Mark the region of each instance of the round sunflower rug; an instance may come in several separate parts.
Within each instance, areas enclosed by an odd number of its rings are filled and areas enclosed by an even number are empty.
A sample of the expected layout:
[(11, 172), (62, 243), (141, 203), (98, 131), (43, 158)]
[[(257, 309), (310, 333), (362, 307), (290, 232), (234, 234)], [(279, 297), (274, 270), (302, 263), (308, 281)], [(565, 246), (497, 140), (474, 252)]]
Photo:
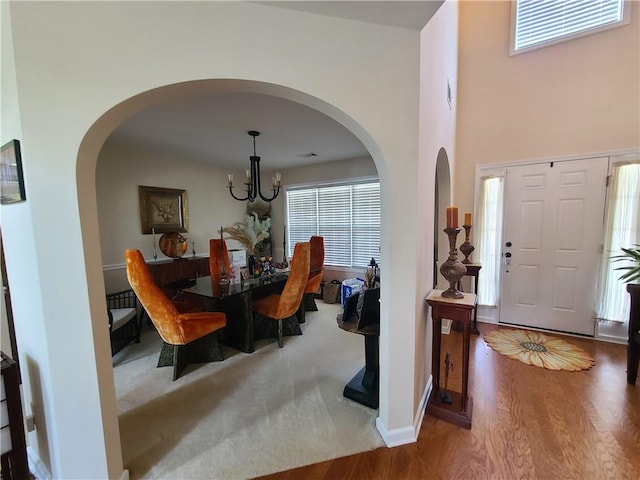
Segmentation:
[(526, 364), (541, 367), (552, 370), (560, 370), (577, 371), (590, 368), (595, 365), (594, 359), (588, 353), (564, 340), (550, 337), (538, 332), (533, 331), (509, 329), (499, 329), (490, 332), (484, 336), (485, 342), (493, 349), (501, 354)]

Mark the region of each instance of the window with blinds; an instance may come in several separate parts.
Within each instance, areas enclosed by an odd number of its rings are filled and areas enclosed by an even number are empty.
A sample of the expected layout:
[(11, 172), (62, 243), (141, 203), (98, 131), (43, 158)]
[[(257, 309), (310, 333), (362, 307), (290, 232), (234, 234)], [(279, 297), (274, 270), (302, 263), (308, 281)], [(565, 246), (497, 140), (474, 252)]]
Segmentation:
[(628, 10), (630, 2), (622, 0), (517, 0), (512, 6), (511, 54), (515, 54), (593, 33), (623, 25), (629, 22)]
[(287, 255), (291, 257), (295, 243), (307, 241), (313, 234), (324, 237), (325, 255), (325, 265), (352, 268), (366, 267), (373, 256), (380, 263), (380, 228), (381, 224), (380, 185), (378, 181), (297, 188), (288, 188), (286, 192), (286, 209), (288, 236)]

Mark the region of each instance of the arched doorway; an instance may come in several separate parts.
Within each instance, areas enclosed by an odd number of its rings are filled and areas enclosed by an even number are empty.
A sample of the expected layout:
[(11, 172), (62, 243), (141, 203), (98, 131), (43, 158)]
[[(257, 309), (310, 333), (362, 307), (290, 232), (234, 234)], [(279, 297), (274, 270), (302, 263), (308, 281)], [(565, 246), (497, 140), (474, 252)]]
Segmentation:
[[(223, 80), (190, 82), (168, 86), (142, 93), (124, 101), (107, 112), (92, 126), (83, 140), (78, 158), (78, 186), (84, 238), (92, 237), (95, 245), (95, 232), (90, 231), (97, 227), (97, 204), (95, 186), (95, 171), (98, 154), (109, 134), (127, 118), (144, 108), (157, 102), (183, 95), (187, 92), (191, 95), (208, 91), (265, 93), (296, 101), (311, 107), (340, 122), (348, 128), (366, 145), (378, 167), (381, 156), (373, 140), (352, 120), (343, 113), (319, 99), (285, 87), (258, 82)], [(100, 382), (101, 398), (105, 398), (101, 391), (106, 392), (110, 404), (113, 390), (113, 373), (111, 367), (102, 354), (98, 356), (101, 384)], [(102, 281), (88, 282), (93, 311), (94, 305), (94, 298), (102, 300), (104, 292)], [(115, 405), (111, 404), (107, 408), (115, 413)], [(90, 176), (94, 177), (91, 182), (82, 181)], [(383, 174), (380, 178), (384, 189)], [(100, 258), (94, 259), (100, 264)]]
[(434, 222), (435, 226), (434, 235), (434, 260), (433, 283), (434, 287), (444, 280), (439, 274), (438, 268), (447, 259), (449, 252), (449, 247), (441, 233), (445, 227), (446, 215), (446, 207), (450, 205), (451, 201), (451, 175), (449, 161), (447, 153), (444, 148), (440, 148), (437, 155), (436, 166), (435, 194), (434, 211)]

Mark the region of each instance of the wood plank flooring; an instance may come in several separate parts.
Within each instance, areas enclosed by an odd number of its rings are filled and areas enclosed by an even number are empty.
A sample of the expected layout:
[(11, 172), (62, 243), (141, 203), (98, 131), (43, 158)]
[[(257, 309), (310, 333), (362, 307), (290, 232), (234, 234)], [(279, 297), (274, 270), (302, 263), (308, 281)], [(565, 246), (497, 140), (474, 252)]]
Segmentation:
[[(308, 480), (485, 479), (527, 479), (640, 480), (640, 380), (635, 387), (626, 384), (626, 346), (573, 337), (561, 337), (590, 353), (595, 358), (596, 366), (590, 370), (578, 372), (552, 371), (526, 365), (498, 354), (485, 344), (481, 336), (498, 326), (479, 323), (481, 335), (472, 337), (469, 390), (474, 402), (472, 430), (465, 430), (426, 414), (417, 443), (393, 448), (383, 448), (267, 476), (263, 480)], [(451, 351), (454, 361), (454, 368), (449, 377), (449, 388), (454, 390), (459, 379), (459, 357), (453, 352), (458, 349), (460, 332), (452, 332), (451, 336), (443, 335), (443, 352)]]

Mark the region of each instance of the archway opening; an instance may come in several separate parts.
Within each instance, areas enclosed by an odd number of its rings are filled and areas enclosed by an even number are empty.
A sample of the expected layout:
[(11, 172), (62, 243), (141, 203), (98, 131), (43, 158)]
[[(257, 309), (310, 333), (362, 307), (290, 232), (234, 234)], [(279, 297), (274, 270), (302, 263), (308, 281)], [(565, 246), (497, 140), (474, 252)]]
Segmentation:
[[(128, 118), (150, 105), (171, 98), (176, 98), (187, 93), (191, 95), (201, 92), (219, 91), (224, 92), (251, 92), (277, 96), (304, 104), (332, 118), (345, 126), (366, 146), (377, 168), (382, 188), (384, 188), (385, 171), (380, 166), (385, 166), (382, 156), (374, 141), (362, 128), (346, 115), (325, 102), (301, 92), (280, 86), (258, 82), (223, 80), (189, 82), (168, 86), (142, 93), (123, 102), (104, 114), (92, 127), (85, 137), (81, 145), (77, 164), (79, 200), (84, 244), (86, 253), (91, 307), (94, 319), (103, 317), (104, 293), (105, 291), (101, 265), (100, 248), (94, 248), (101, 244), (97, 219), (98, 205), (95, 174), (99, 155), (108, 137), (115, 128)], [(113, 373), (109, 356), (96, 351), (100, 382), (100, 395), (106, 411), (113, 414), (112, 418), (118, 418), (113, 381)], [(381, 357), (381, 362), (385, 362), (384, 353)], [(105, 420), (111, 416), (105, 415)]]

